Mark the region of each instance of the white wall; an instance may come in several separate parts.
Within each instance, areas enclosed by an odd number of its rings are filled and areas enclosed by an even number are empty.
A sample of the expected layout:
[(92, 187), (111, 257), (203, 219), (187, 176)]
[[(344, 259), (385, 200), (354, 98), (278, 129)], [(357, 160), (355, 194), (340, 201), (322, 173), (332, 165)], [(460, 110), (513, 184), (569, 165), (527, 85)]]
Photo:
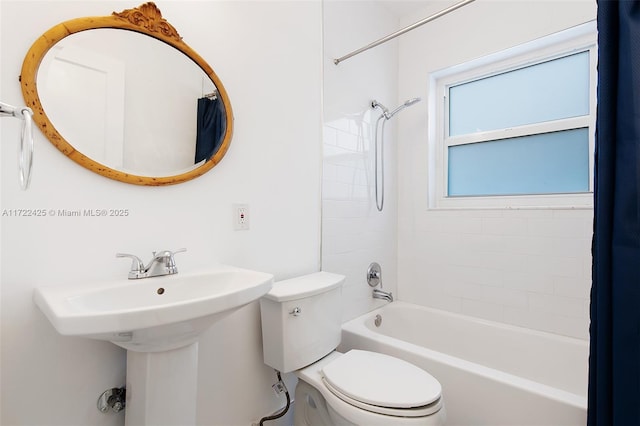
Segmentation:
[[(484, 318), (580, 338), (588, 337), (588, 308), (591, 271), (590, 248), (593, 210), (427, 210), (427, 145), (428, 125), (433, 125), (434, 117), (427, 117), (427, 103), (420, 103), (412, 113), (428, 118), (400, 128), (398, 248), (398, 293), (401, 300)], [(501, 1), (479, 0), (401, 37), (399, 58), (399, 93), (412, 93), (417, 88), (425, 99), (429, 94), (428, 77), (430, 72), (480, 57), (594, 19), (596, 8), (595, 1)], [(454, 2), (437, 1), (422, 13), (406, 17), (404, 26), (445, 7)]]
[[(232, 144), (224, 160), (205, 176), (177, 186), (154, 188), (128, 185), (93, 174), (64, 157), (36, 131), (34, 172), (30, 191), (19, 191), (16, 161), (19, 122), (1, 119), (2, 209), (51, 209), (118, 208), (130, 210), (129, 217), (2, 217), (2, 306), (1, 424), (6, 425), (122, 425), (123, 414), (100, 414), (95, 407), (97, 396), (107, 388), (124, 384), (125, 352), (113, 344), (59, 336), (31, 300), (34, 286), (68, 284), (125, 277), (130, 264), (113, 256), (120, 251), (136, 253), (148, 260), (151, 250), (187, 247), (188, 251), (177, 256), (178, 267), (184, 271), (212, 263), (221, 262), (273, 273), (278, 280), (320, 269), (321, 135), (321, 8), (318, 2), (231, 1), (156, 1), (159, 8), (192, 47), (213, 66), (229, 93), (235, 116), (235, 130)], [(198, 412), (200, 425), (245, 425), (280, 408), (283, 403), (270, 389), (276, 374), (262, 363), (259, 309), (255, 302), (211, 328), (201, 339)], [(80, 16), (98, 16), (138, 5), (130, 2), (100, 1), (1, 1), (0, 100), (14, 104), (23, 103), (18, 78), (25, 53), (39, 35), (57, 23)], [(250, 204), (251, 230), (232, 231), (232, 205), (236, 201)]]
[(379, 5), (368, 1), (325, 1), (324, 6), (324, 145), (322, 239), (322, 266), (324, 270), (347, 275), (343, 290), (343, 320), (351, 319), (385, 303), (379, 300), (374, 301), (365, 278), (370, 262), (377, 262), (382, 266), (383, 289), (396, 293), (397, 275), (396, 246), (397, 192), (396, 118), (388, 122), (385, 131), (385, 198), (383, 212), (376, 211), (374, 188), (374, 126), (382, 111), (371, 109), (371, 101), (375, 99), (390, 108), (397, 107), (397, 42), (391, 42), (335, 65), (332, 61), (397, 29), (397, 18)]

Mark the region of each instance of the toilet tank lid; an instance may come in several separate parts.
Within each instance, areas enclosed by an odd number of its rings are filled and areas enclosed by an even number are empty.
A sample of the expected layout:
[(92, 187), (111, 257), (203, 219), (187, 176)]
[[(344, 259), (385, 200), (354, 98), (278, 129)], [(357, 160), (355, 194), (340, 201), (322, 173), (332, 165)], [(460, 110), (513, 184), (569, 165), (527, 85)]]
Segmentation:
[(346, 278), (342, 275), (322, 271), (282, 281), (274, 282), (271, 290), (263, 296), (267, 299), (279, 302), (301, 299), (329, 291), (341, 285)]

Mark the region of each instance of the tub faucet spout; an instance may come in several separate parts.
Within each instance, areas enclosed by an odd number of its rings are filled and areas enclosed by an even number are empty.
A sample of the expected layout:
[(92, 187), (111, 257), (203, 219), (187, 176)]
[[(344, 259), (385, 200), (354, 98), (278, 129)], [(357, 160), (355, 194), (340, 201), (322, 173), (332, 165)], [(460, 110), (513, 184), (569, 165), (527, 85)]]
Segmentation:
[(375, 288), (373, 290), (373, 298), (376, 299), (380, 299), (385, 300), (389, 302), (393, 302), (393, 297), (392, 292), (387, 292), (381, 289)]

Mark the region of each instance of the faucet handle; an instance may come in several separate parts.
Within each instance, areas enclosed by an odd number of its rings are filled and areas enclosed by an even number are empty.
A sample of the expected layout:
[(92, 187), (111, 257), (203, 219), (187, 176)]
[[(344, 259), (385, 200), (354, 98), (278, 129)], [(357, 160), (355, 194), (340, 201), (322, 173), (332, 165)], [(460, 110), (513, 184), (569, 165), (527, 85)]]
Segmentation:
[(158, 252), (152, 252), (154, 257), (151, 263), (157, 259), (162, 259), (162, 262), (167, 269), (169, 274), (174, 274), (178, 272), (177, 267), (175, 263), (174, 255), (178, 253), (184, 252), (188, 249), (182, 248), (174, 251), (166, 250), (162, 250)]
[(138, 257), (134, 255), (130, 254), (122, 253), (116, 253), (116, 258), (122, 258), (124, 257), (132, 259), (131, 269), (129, 273), (129, 279), (134, 279), (138, 278), (143, 274), (145, 269), (143, 261)]
[(188, 250), (185, 248), (181, 248), (179, 249), (174, 251), (168, 250), (153, 251), (152, 254), (154, 257), (159, 254), (163, 254), (161, 255), (166, 256), (172, 257), (178, 253), (185, 252)]
[(171, 268), (173, 273), (177, 273), (177, 267), (175, 263), (174, 255), (178, 253), (185, 252), (188, 250), (185, 248), (181, 248), (170, 253), (170, 263), (169, 268)]
[(366, 278), (368, 283), (370, 287), (375, 287), (379, 284), (381, 284), (382, 278), (381, 266), (376, 262), (374, 262), (369, 265)]

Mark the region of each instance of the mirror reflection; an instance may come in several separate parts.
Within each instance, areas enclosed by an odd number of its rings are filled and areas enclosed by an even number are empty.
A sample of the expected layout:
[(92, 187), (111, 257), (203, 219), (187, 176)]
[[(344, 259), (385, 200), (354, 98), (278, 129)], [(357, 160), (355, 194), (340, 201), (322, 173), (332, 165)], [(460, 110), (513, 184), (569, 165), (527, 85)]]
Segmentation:
[[(151, 176), (163, 176), (185, 172), (211, 157), (224, 131), (224, 108), (218, 100), (216, 87), (206, 74), (192, 61), (174, 48), (142, 34), (114, 29), (96, 29), (73, 34), (56, 43), (44, 57), (37, 74), (37, 84), (42, 106), (62, 136), (77, 150), (106, 166), (128, 172)], [(196, 156), (198, 129), (202, 132), (206, 131), (204, 118), (198, 123), (198, 105), (202, 113), (218, 125), (210, 131), (211, 143), (202, 146), (203, 136)]]

